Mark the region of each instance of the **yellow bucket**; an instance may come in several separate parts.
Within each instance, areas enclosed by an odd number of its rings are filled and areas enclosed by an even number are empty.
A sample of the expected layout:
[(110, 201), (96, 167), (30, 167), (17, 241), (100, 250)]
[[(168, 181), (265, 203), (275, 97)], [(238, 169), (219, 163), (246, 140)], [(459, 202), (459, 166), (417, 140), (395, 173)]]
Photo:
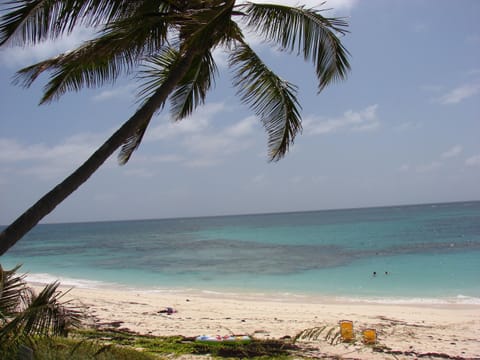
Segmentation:
[(366, 344), (371, 345), (375, 344), (377, 340), (377, 336), (376, 331), (375, 329), (365, 329), (363, 332), (363, 342)]
[(352, 341), (354, 338), (353, 326), (353, 322), (348, 320), (343, 320), (341, 321), (340, 322), (340, 333), (343, 341), (347, 341), (345, 342)]

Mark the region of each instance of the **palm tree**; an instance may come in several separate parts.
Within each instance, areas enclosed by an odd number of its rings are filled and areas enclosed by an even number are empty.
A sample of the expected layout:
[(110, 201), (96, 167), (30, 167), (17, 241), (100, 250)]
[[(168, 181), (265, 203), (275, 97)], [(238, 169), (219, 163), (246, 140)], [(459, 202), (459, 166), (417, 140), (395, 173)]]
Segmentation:
[(68, 307), (66, 303), (59, 302), (64, 294), (57, 291), (59, 283), (57, 282), (47, 285), (38, 295), (25, 284), (24, 275), (17, 275), (18, 266), (11, 270), (4, 270), (0, 265), (0, 358), (4, 359), (11, 358), (17, 358), (16, 354), (22, 345), (33, 343), (34, 336), (67, 335), (69, 328), (78, 326), (80, 322), (80, 312), (74, 307)]
[(284, 156), (301, 128), (300, 107), (296, 97), (296, 86), (274, 74), (245, 41), (239, 22), (283, 51), (297, 53), (314, 64), (319, 92), (333, 82), (345, 78), (349, 68), (348, 53), (337, 37), (346, 33), (346, 23), (343, 19), (323, 17), (320, 10), (303, 7), (291, 7), (272, 4), (237, 3), (233, 0), (43, 0), (10, 0), (7, 12), (0, 20), (0, 46), (11, 44), (34, 44), (48, 38), (57, 38), (81, 25), (95, 27), (98, 31), (97, 35), (74, 50), (22, 69), (17, 73), (16, 82), (27, 87), (42, 73), (51, 72), (40, 104), (49, 103), (69, 91), (77, 91), (84, 87), (96, 87), (113, 82), (121, 75), (136, 73), (142, 81), (140, 87), (141, 104), (137, 111), (80, 167), (36, 203), (0, 234), (0, 254), (4, 253), (43, 218), (83, 183), (120, 147), (119, 162), (124, 165), (139, 145), (153, 115), (169, 101), (172, 118), (176, 121), (187, 117), (198, 105), (203, 104), (206, 94), (212, 86), (217, 70), (212, 51), (220, 47), (229, 52), (229, 63), (240, 100), (251, 108), (261, 121), (268, 135), (269, 160), (276, 161)]

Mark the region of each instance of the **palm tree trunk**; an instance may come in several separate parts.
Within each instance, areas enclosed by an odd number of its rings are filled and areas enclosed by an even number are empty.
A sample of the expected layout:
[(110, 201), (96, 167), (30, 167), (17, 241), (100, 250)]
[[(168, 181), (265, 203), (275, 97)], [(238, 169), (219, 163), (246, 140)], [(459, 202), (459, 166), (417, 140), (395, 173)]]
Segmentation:
[(150, 120), (156, 110), (160, 108), (174, 88), (187, 72), (195, 55), (194, 50), (186, 53), (179, 62), (175, 69), (164, 83), (134, 115), (127, 121), (99, 148), (92, 154), (88, 160), (63, 181), (45, 195), (19, 217), (0, 234), (0, 255), (2, 255), (39, 222), (43, 218), (87, 180), (139, 127)]

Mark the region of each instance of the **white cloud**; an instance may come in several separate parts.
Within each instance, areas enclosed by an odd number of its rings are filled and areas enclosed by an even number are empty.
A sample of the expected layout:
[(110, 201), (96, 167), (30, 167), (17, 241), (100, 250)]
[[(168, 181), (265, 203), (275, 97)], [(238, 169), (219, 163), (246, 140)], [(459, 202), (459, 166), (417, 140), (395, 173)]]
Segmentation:
[(466, 159), (465, 164), (468, 166), (480, 166), (480, 154), (469, 157), (469, 158)]
[(146, 135), (145, 142), (153, 142), (161, 140), (162, 142), (171, 141), (182, 144), (184, 150), (188, 153), (181, 156), (177, 155), (170, 155), (169, 160), (179, 162), (185, 165), (197, 167), (213, 166), (222, 162), (225, 157), (246, 149), (251, 146), (251, 142), (244, 140), (254, 132), (255, 128), (260, 126), (258, 120), (253, 116), (249, 116), (228, 126), (223, 126), (219, 123), (213, 124), (213, 117), (219, 117), (226, 118), (223, 114), (233, 111), (224, 103), (212, 103), (202, 107), (190, 117), (175, 123), (169, 122), (165, 117), (163, 123), (149, 130)]
[(372, 131), (378, 128), (379, 128), (380, 124), (378, 121), (372, 121), (356, 126), (352, 127), (351, 131), (357, 131), (361, 132), (368, 131)]
[(257, 118), (254, 116), (250, 116), (231, 126), (224, 131), (224, 135), (235, 138), (245, 136), (251, 134), (253, 131), (258, 122)]
[(151, 171), (151, 170), (144, 168), (125, 168), (125, 170), (124, 171), (127, 176), (131, 176), (145, 178), (149, 178), (154, 176), (154, 172)]
[[(480, 68), (476, 68), (472, 69), (468, 71), (468, 75), (480, 75)], [(480, 40), (480, 37), (479, 38)]]
[(444, 95), (439, 98), (438, 101), (443, 104), (456, 104), (464, 100), (477, 94), (480, 90), (480, 83), (472, 83), (470, 84), (465, 84), (454, 89), (453, 89)]
[(432, 92), (437, 93), (444, 90), (445, 87), (441, 85), (429, 84), (420, 86), (421, 91)]
[(93, 101), (99, 102), (106, 101), (114, 99), (121, 99), (126, 98), (130, 99), (134, 98), (135, 94), (136, 86), (133, 84), (117, 87), (110, 90), (106, 90), (102, 91), (97, 95), (93, 97)]
[(215, 48), (212, 54), (215, 62), (218, 67), (220, 68), (227, 69), (228, 67), (228, 52), (226, 51), (222, 48)]
[(5, 46), (0, 49), (0, 64), (10, 68), (17, 68), (29, 65), (46, 59), (75, 48), (79, 46), (85, 40), (92, 38), (95, 30), (93, 28), (77, 27), (71, 34), (55, 40), (47, 40), (34, 46), (13, 46), (9, 47)]
[(425, 23), (418, 23), (414, 25), (413, 26), (412, 28), (415, 33), (421, 33), (425, 32), (429, 29), (429, 25), (428, 25)]
[(376, 129), (381, 125), (377, 118), (377, 114), (378, 105), (376, 104), (359, 111), (348, 110), (340, 117), (336, 118), (322, 119), (324, 118), (307, 117), (304, 121), (304, 130), (306, 134), (313, 135), (319, 135), (339, 131), (371, 131)]
[(419, 173), (426, 173), (431, 172), (436, 170), (442, 166), (442, 163), (437, 161), (434, 161), (430, 163), (429, 164), (417, 166), (416, 171)]
[(410, 169), (410, 165), (408, 164), (402, 164), (398, 169), (399, 172), (408, 172)]
[(195, 167), (193, 168), (204, 167), (210, 167), (218, 165), (221, 162), (217, 159), (211, 158), (198, 158), (186, 162), (185, 165), (189, 167)]
[(224, 157), (247, 149), (252, 145), (244, 138), (251, 134), (255, 125), (255, 117), (248, 117), (243, 120), (224, 129), (216, 130), (211, 129), (210, 131), (191, 135), (186, 137), (183, 142), (184, 146), (188, 149), (191, 154), (199, 160), (195, 162), (195, 166), (209, 166), (219, 164)]
[(146, 163), (150, 164), (155, 163), (178, 163), (184, 161), (184, 157), (181, 156), (176, 154), (166, 154), (149, 156), (149, 155), (140, 154), (135, 157), (135, 162), (136, 164), (141, 163), (139, 164)]
[(12, 164), (12, 171), (16, 171), (33, 176), (43, 180), (48, 180), (64, 174), (80, 164), (88, 158), (99, 145), (103, 139), (100, 135), (94, 134), (80, 134), (64, 139), (62, 142), (55, 145), (37, 144), (23, 144), (15, 140), (9, 139), (0, 139), (0, 164)]
[(445, 152), (441, 154), (441, 157), (445, 159), (450, 158), (452, 158), (458, 156), (463, 150), (462, 146), (458, 145), (456, 145), (454, 146)]
[(262, 173), (255, 176), (251, 179), (251, 182), (254, 184), (265, 184), (267, 182), (267, 178), (265, 174)]
[(480, 44), (480, 34), (476, 33), (471, 33), (473, 34), (468, 35), (466, 39), (467, 43), (469, 43), (475, 46), (478, 44)]
[(401, 123), (393, 128), (394, 131), (401, 132), (405, 132), (411, 130), (419, 129), (419, 128), (423, 127), (423, 123), (421, 122), (417, 122), (407, 121), (402, 123)]
[(188, 137), (184, 140), (184, 144), (191, 152), (195, 154), (199, 154), (203, 156), (231, 152), (231, 139), (224, 137), (220, 134), (197, 134)]
[(219, 113), (225, 111), (226, 107), (225, 103), (210, 103), (199, 108), (189, 117), (177, 122), (170, 121), (165, 117), (161, 118), (164, 122), (161, 124), (153, 127), (148, 130), (145, 137), (145, 142), (150, 142), (172, 138), (182, 135), (200, 132), (208, 127), (213, 117)]
[(304, 177), (299, 175), (295, 176), (294, 176), (289, 179), (290, 183), (291, 183), (295, 185), (302, 183), (304, 181)]

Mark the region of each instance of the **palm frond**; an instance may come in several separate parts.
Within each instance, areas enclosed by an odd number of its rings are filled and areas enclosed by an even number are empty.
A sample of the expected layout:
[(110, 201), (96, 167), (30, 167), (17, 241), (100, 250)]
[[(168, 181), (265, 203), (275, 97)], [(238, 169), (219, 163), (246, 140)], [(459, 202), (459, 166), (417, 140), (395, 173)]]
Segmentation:
[(24, 275), (18, 275), (17, 270), (21, 267), (18, 265), (11, 270), (3, 270), (0, 264), (0, 328), (5, 323), (13, 316), (14, 316), (20, 304), (20, 297), (18, 296), (25, 288)]
[(176, 121), (184, 118), (191, 114), (194, 109), (200, 104), (204, 103), (208, 91), (212, 85), (217, 68), (212, 55), (208, 50), (203, 56), (199, 56), (197, 57), (186, 75), (178, 85), (170, 98), (171, 102), (171, 114)]
[(0, 330), (0, 341), (14, 341), (18, 338), (27, 338), (36, 335), (66, 335), (70, 328), (79, 326), (82, 314), (77, 308), (64, 306), (67, 304), (59, 302), (64, 293), (57, 291), (59, 284), (60, 283), (56, 282), (51, 284), (46, 285), (44, 289), (37, 295), (29, 288), (25, 288), (19, 295), (22, 304), (13, 318), (5, 325)]
[(75, 50), (41, 62), (23, 69), (18, 72), (14, 81), (28, 87), (42, 72), (49, 71), (53, 72), (51, 79), (45, 87), (45, 91), (40, 103), (45, 103), (56, 99), (68, 91), (77, 91), (84, 87), (97, 87), (102, 85), (106, 82), (114, 82), (120, 74), (131, 71), (141, 61), (145, 55), (153, 52), (166, 41), (169, 24), (165, 17), (157, 16), (137, 15), (110, 25), (99, 38), (86, 42)]
[(39, 294), (31, 293), (24, 299), (27, 305), (22, 315), (25, 333), (29, 335), (37, 334), (56, 335), (61, 335), (65, 336), (68, 332), (69, 328), (76, 327), (80, 324), (81, 313), (78, 309), (71, 307), (67, 307), (60, 301), (67, 292), (58, 292), (59, 282), (55, 282), (45, 286)]
[(180, 53), (176, 48), (172, 46), (160, 48), (158, 53), (152, 56), (145, 61), (140, 72), (139, 73), (138, 78), (141, 83), (137, 97), (138, 100), (143, 104), (166, 80), (170, 72), (174, 67), (180, 58)]
[(264, 64), (251, 48), (246, 43), (241, 43), (233, 49), (229, 61), (234, 73), (234, 83), (243, 102), (249, 105), (261, 120), (268, 134), (269, 159), (275, 162), (284, 156), (293, 142), (296, 135), (302, 129), (299, 111), (300, 106), (296, 97), (296, 87), (290, 83), (280, 78)]
[(197, 49), (197, 55), (188, 73), (179, 83), (171, 97), (171, 112), (174, 119), (179, 120), (191, 114), (196, 107), (204, 102), (208, 91), (214, 83), (217, 68), (211, 52), (218, 46), (229, 46), (235, 41), (243, 41), (243, 36), (241, 30), (231, 17), (235, 1), (216, 0), (210, 2), (208, 6), (200, 2), (198, 7), (190, 10), (185, 22), (180, 22), (180, 32), (179, 37), (182, 42), (180, 53), (186, 48)]
[(15, 45), (33, 44), (48, 38), (55, 38), (72, 31), (75, 26), (82, 25), (95, 27), (105, 23), (128, 17), (139, 8), (146, 7), (153, 9), (158, 9), (160, 4), (167, 3), (163, 1), (141, 1), (119, 0), (114, 1), (106, 0), (33, 0), (29, 1), (21, 0), (9, 0), (5, 5), (6, 14), (0, 18), (0, 46), (8, 42)]
[(66, 293), (57, 292), (59, 282), (47, 285), (38, 296), (26, 284), (24, 280), (25, 275), (17, 275), (18, 266), (7, 272), (0, 267), (0, 357), (11, 358), (16, 354), (21, 345), (32, 341), (33, 336), (66, 335), (69, 329), (79, 325), (82, 314), (79, 309), (66, 302), (59, 302)]
[(346, 34), (347, 21), (337, 18), (327, 18), (321, 15), (319, 11), (302, 7), (293, 7), (270, 4), (259, 4), (249, 3), (242, 6), (244, 12), (247, 25), (268, 41), (279, 45), (281, 50), (295, 52), (303, 55), (305, 59), (313, 62), (316, 68), (316, 72), (319, 83), (318, 87), (319, 92), (332, 82), (345, 78), (350, 67), (348, 59), (348, 52), (341, 43), (336, 34)]
[[(138, 78), (142, 83), (137, 97), (141, 105), (145, 104), (166, 81), (171, 71), (179, 61), (179, 52), (172, 47), (161, 48), (160, 52), (147, 60), (144, 64)], [(123, 144), (117, 158), (120, 165), (125, 165), (128, 161), (133, 153), (138, 147), (142, 140), (149, 123), (149, 120), (136, 130)]]
[(180, 32), (179, 36), (182, 43), (182, 47), (179, 51), (184, 52), (187, 48), (192, 49), (196, 48), (201, 55), (204, 51), (208, 49), (212, 51), (215, 47), (229, 43), (233, 36), (238, 36), (238, 28), (231, 18), (232, 12), (235, 4), (235, 0), (228, 0), (226, 1), (214, 1), (208, 6), (203, 5), (198, 9), (194, 9), (190, 10), (184, 21), (179, 20)]
[(123, 144), (119, 152), (117, 159), (120, 165), (125, 165), (128, 161), (133, 153), (139, 146), (142, 140), (146, 130), (150, 121), (144, 124), (136, 130), (134, 134), (127, 138)]
[[(174, 71), (186, 52), (192, 52), (197, 54), (187, 74), (180, 79), (171, 97), (172, 103), (172, 114), (176, 121), (189, 115), (193, 109), (205, 100), (206, 94), (212, 84), (216, 70), (216, 66), (210, 51), (220, 44), (227, 44), (234, 40), (242, 40), (241, 31), (228, 15), (233, 9), (234, 1), (218, 1), (213, 8), (209, 8), (199, 3), (199, 8), (192, 10), (190, 4), (187, 12), (181, 17), (175, 19), (180, 26), (179, 42), (169, 47), (161, 48), (160, 52), (148, 59), (139, 77), (142, 82), (141, 89), (138, 95), (143, 104), (161, 88)], [(132, 154), (139, 146), (150, 120), (141, 126), (124, 142), (118, 156), (119, 164), (124, 165), (129, 160)]]

